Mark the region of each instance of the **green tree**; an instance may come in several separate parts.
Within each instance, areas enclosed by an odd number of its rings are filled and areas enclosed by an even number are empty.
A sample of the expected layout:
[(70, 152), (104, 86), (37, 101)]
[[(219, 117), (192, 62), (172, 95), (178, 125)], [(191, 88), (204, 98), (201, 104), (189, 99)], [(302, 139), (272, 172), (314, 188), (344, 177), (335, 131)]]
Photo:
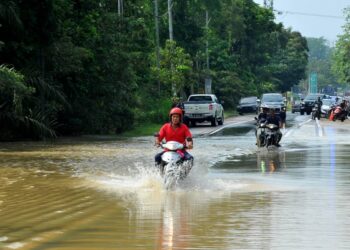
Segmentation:
[(344, 11), (346, 15), (346, 22), (344, 26), (343, 27), (343, 34), (341, 35), (336, 43), (333, 59), (333, 62), (332, 69), (337, 78), (338, 82), (344, 84), (350, 84), (350, 56), (349, 58), (350, 52), (350, 8), (348, 8), (344, 10)]
[(307, 42), (305, 38), (301, 36), (300, 32), (290, 32), (289, 30), (288, 34), (289, 38), (285, 48), (277, 57), (275, 60), (279, 60), (279, 70), (273, 74), (279, 80), (278, 85), (278, 89), (283, 92), (290, 90), (291, 87), (298, 84), (300, 80), (304, 79), (306, 76), (306, 69), (308, 62), (308, 51)]
[(311, 72), (317, 72), (318, 82), (318, 86), (320, 90), (321, 90), (327, 86), (331, 86), (336, 89), (338, 83), (335, 76), (332, 71), (332, 56), (333, 50), (328, 44), (327, 40), (322, 37), (319, 38), (307, 38), (308, 45), (309, 49), (309, 59), (308, 70), (309, 76)]
[(38, 115), (35, 111), (31, 109), (26, 105), (33, 97), (32, 95), (35, 91), (35, 89), (25, 84), (23, 75), (17, 72), (12, 67), (11, 69), (3, 65), (0, 68), (0, 125), (1, 129), (0, 138), (2, 140), (10, 140), (17, 139), (28, 136), (32, 138), (49, 137), (55, 137), (56, 134), (52, 126), (54, 124), (48, 124), (41, 119), (38, 119)]
[[(190, 83), (188, 80), (188, 75), (190, 74), (192, 67), (192, 62), (189, 55), (185, 53), (184, 49), (176, 45), (176, 42), (168, 40), (167, 39), (165, 48), (161, 50), (161, 56), (160, 69), (154, 67), (153, 70), (158, 77), (161, 82), (164, 83), (169, 95), (171, 95), (172, 91), (175, 91), (176, 95), (178, 95), (184, 87), (188, 86)], [(172, 89), (174, 86), (174, 90)]]
[[(205, 78), (210, 76), (213, 80), (213, 90), (225, 103), (226, 107), (233, 108), (242, 95), (256, 95), (267, 90), (284, 91), (304, 76), (306, 45), (300, 34), (284, 29), (283, 25), (275, 23), (273, 11), (261, 7), (252, 0), (221, 0), (189, 1), (183, 0), (173, 1), (174, 33), (175, 43), (166, 42), (169, 36), (168, 28), (167, 1), (159, 1), (160, 44), (162, 48), (161, 68), (156, 70), (155, 55), (154, 15), (152, 1), (137, 0), (131, 1), (119, 1), (124, 7), (120, 9), (117, 1), (105, 0), (100, 1), (88, 0), (81, 1), (27, 0), (5, 0), (0, 3), (0, 64), (10, 65), (23, 75), (23, 84), (34, 91), (25, 95), (21, 100), (23, 117), (28, 117), (51, 130), (63, 135), (87, 133), (101, 133), (122, 132), (140, 121), (160, 121), (165, 120), (173, 85), (177, 95), (184, 97), (190, 93), (203, 91)], [(23, 136), (30, 137), (29, 133), (39, 138), (48, 133), (33, 129)], [(4, 93), (0, 93), (0, 99), (10, 97)], [(158, 82), (162, 84), (159, 92)], [(209, 19), (205, 19), (208, 12)], [(208, 69), (208, 55), (210, 64)]]

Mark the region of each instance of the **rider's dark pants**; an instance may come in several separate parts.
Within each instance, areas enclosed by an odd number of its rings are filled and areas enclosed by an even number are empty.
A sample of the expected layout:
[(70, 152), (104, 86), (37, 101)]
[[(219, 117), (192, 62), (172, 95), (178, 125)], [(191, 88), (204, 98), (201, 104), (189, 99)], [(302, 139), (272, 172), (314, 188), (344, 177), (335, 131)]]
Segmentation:
[[(158, 164), (162, 163), (161, 162), (161, 158), (162, 154), (166, 151), (162, 151), (164, 152), (161, 152), (155, 155), (155, 162)], [(193, 156), (186, 151), (183, 151), (184, 155), (184, 160), (187, 161), (185, 160), (189, 160), (193, 159)]]

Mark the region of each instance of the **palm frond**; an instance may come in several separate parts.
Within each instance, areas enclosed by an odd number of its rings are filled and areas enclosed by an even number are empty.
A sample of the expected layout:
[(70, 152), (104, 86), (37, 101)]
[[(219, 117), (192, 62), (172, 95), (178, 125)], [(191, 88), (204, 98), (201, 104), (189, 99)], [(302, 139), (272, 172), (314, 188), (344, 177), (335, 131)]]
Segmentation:
[(28, 81), (28, 83), (36, 89), (38, 94), (42, 96), (52, 100), (53, 99), (60, 103), (66, 105), (64, 106), (70, 107), (70, 105), (67, 100), (65, 96), (58, 86), (57, 86), (52, 83), (51, 83), (40, 77), (31, 77)]
[(7, 21), (10, 25), (12, 25), (17, 28), (20, 29), (23, 27), (22, 22), (19, 16), (19, 9), (15, 2), (13, 1), (4, 1), (0, 3), (0, 17)]
[(22, 119), (26, 126), (28, 128), (34, 132), (36, 136), (43, 138), (56, 138), (57, 136), (55, 130), (58, 126), (57, 120), (50, 118), (50, 111), (48, 110), (39, 110), (37, 109), (33, 111), (31, 109), (29, 115), (24, 116)]
[(57, 136), (55, 130), (52, 129), (47, 126), (43, 123), (37, 120), (27, 116), (26, 117), (25, 115), (24, 120), (27, 126), (29, 126), (35, 130), (36, 130), (38, 136), (43, 137), (56, 138)]

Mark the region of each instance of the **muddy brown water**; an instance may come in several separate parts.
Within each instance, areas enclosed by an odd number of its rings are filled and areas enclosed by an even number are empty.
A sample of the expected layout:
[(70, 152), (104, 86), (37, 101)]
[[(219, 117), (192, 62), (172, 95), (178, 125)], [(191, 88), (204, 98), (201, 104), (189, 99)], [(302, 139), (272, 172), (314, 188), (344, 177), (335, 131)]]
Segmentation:
[(190, 174), (173, 192), (164, 190), (161, 179), (153, 167), (153, 155), (159, 151), (152, 146), (152, 136), (124, 140), (98, 139), (69, 139), (59, 140), (54, 143), (0, 143), (0, 249), (55, 249), (59, 250), (94, 249), (350, 249), (350, 163), (350, 121), (333, 123), (323, 120), (318, 124), (304, 116), (291, 116), (291, 124), (284, 132), (281, 149), (257, 150), (254, 144), (254, 129), (251, 124), (236, 124), (211, 136), (200, 136), (195, 139), (195, 149), (191, 152), (195, 158), (195, 165)]

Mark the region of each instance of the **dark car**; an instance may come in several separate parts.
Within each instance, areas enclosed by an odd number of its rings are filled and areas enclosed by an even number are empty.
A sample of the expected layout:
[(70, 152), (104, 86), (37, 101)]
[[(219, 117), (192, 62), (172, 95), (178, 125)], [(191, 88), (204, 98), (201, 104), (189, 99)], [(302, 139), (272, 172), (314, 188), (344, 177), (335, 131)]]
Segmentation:
[(291, 109), (292, 113), (299, 112), (300, 112), (301, 102), (301, 100), (293, 100), (292, 102)]
[(260, 100), (257, 101), (259, 102), (261, 108), (265, 107), (270, 108), (274, 108), (277, 113), (278, 113), (285, 110), (285, 98), (279, 93), (267, 93), (263, 94)]
[(303, 102), (301, 102), (300, 110), (300, 114), (303, 115), (304, 115), (305, 112), (308, 116), (312, 111), (313, 106), (314, 108), (315, 102), (319, 96), (322, 100), (324, 95), (325, 94), (310, 94), (306, 96)]
[(262, 108), (274, 109), (276, 113), (276, 114), (280, 116), (283, 123), (286, 121), (286, 100), (281, 93), (264, 93), (261, 98), (258, 102), (260, 105), (259, 104), (259, 109)]
[(247, 97), (241, 98), (237, 107), (237, 112), (241, 115), (244, 113), (257, 113), (258, 110), (257, 105), (257, 97), (253, 96), (249, 96), (251, 97)]

